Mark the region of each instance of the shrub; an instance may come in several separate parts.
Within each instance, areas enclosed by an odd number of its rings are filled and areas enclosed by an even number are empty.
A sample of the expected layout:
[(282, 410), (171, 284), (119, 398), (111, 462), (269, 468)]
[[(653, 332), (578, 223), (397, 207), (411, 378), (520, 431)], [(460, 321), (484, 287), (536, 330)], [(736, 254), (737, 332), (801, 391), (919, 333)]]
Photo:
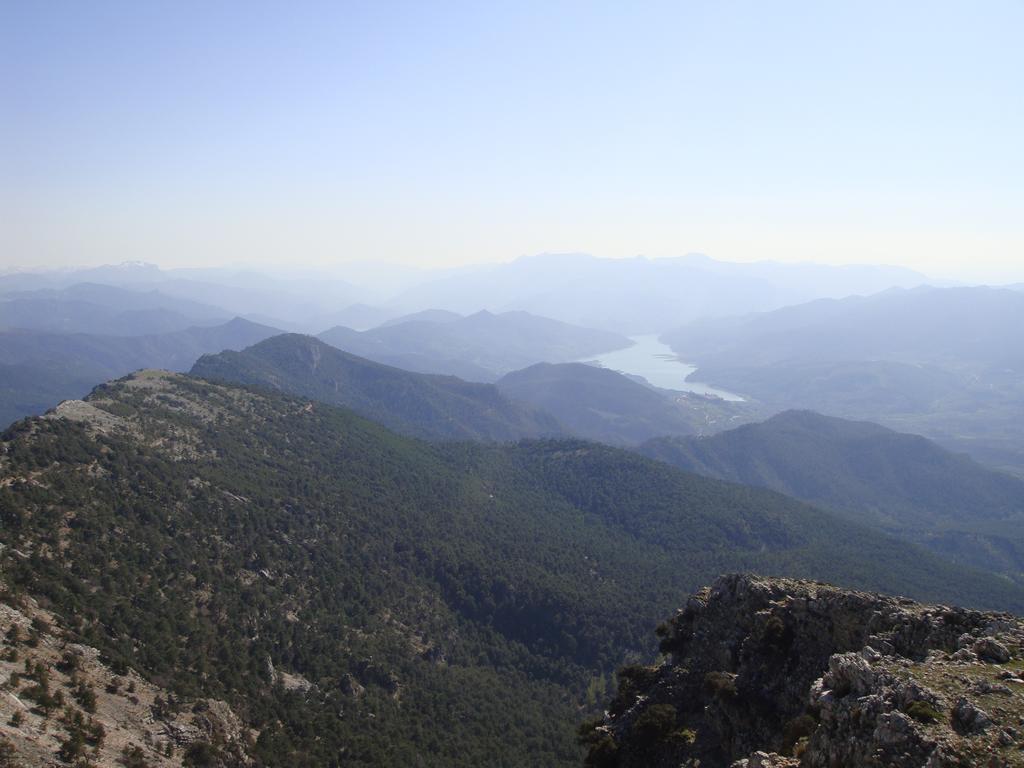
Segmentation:
[(818, 725), (815, 718), (808, 714), (804, 714), (788, 721), (785, 725), (783, 731), (783, 737), (784, 751), (788, 753), (792, 753), (796, 744), (803, 739), (810, 737)]
[(187, 768), (214, 768), (219, 762), (219, 757), (218, 752), (214, 746), (207, 742), (203, 741), (197, 741), (190, 745), (185, 751), (183, 765)]
[(75, 699), (84, 710), (89, 713), (95, 713), (97, 700), (96, 695), (92, 687), (83, 682), (79, 682), (73, 691), (73, 695)]
[(646, 742), (654, 742), (664, 740), (675, 728), (677, 713), (676, 708), (670, 704), (654, 704), (646, 708), (638, 717), (634, 726), (637, 735)]
[(591, 745), (599, 741), (603, 733), (597, 730), (604, 722), (603, 718), (597, 718), (585, 721), (578, 726), (577, 731), (577, 742), (582, 746)]
[(941, 714), (934, 705), (929, 702), (922, 700), (915, 700), (906, 708), (906, 714), (921, 723), (933, 723), (941, 719)]
[(691, 745), (696, 741), (697, 733), (693, 730), (689, 728), (682, 728), (672, 733), (670, 737), (672, 741), (678, 742), (687, 746)]
[(22, 696), (33, 701), (37, 704), (37, 709), (43, 714), (47, 716), (55, 709), (63, 705), (64, 701), (63, 695), (61, 691), (51, 692), (49, 688), (43, 684), (37, 684), (22, 691)]
[(637, 695), (641, 691), (650, 686), (657, 677), (657, 668), (640, 665), (627, 665), (617, 670), (618, 698), (626, 700)]
[(704, 685), (706, 692), (721, 699), (730, 699), (736, 696), (737, 692), (734, 677), (728, 673), (719, 671), (707, 673), (704, 680)]
[(62, 656), (61, 660), (56, 664), (56, 668), (63, 673), (70, 674), (78, 670), (80, 665), (80, 661), (77, 655), (70, 652), (65, 652)]
[(613, 768), (616, 763), (616, 758), (618, 750), (618, 746), (610, 734), (604, 734), (590, 749), (585, 760), (585, 765), (589, 768)]
[(86, 741), (92, 746), (97, 748), (102, 745), (106, 735), (105, 727), (101, 723), (90, 718), (86, 730)]
[(75, 730), (61, 745), (58, 752), (58, 756), (63, 762), (72, 763), (85, 754), (85, 739), (84, 735), (81, 731)]
[(126, 768), (149, 768), (149, 764), (145, 759), (145, 755), (142, 749), (136, 745), (125, 746), (122, 751), (119, 761)]
[(0, 768), (15, 768), (18, 764), (16, 761), (16, 751), (12, 743), (6, 737), (0, 736)]
[(772, 615), (767, 620), (763, 628), (762, 635), (762, 640), (765, 645), (778, 651), (785, 651), (792, 645), (793, 639), (793, 632), (778, 616)]

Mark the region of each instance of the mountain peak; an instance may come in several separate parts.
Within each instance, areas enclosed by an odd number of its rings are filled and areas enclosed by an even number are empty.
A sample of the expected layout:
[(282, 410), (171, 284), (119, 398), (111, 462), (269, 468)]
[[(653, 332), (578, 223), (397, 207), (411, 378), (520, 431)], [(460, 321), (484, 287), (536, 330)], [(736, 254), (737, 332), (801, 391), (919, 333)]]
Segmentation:
[(507, 400), (493, 385), (468, 383), (454, 377), (416, 373), (368, 360), (338, 349), (319, 339), (299, 334), (281, 334), (265, 340), (242, 351), (203, 356), (192, 368), (192, 375), (208, 379), (273, 389), (349, 408), (401, 433), (429, 439), (461, 439), (506, 440), (557, 434), (562, 431), (552, 417)]

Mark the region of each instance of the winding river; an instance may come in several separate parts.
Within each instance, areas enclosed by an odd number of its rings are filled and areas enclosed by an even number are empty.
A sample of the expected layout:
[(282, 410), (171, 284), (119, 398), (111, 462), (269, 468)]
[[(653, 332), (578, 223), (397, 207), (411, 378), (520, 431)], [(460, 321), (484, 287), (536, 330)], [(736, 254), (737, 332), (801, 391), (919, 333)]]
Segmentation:
[(682, 362), (669, 346), (661, 342), (655, 334), (631, 337), (634, 346), (594, 356), (579, 361), (594, 364), (626, 374), (640, 376), (656, 387), (716, 397), (733, 402), (744, 401), (741, 396), (694, 381), (687, 381), (687, 377), (696, 370), (695, 366)]

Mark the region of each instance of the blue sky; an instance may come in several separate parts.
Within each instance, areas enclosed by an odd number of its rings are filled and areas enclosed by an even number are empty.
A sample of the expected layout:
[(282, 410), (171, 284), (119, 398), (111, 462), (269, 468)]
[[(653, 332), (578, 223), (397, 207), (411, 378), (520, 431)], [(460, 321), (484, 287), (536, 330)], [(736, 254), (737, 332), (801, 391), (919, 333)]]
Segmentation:
[(604, 256), (707, 254), (719, 258), (902, 263), (939, 275), (1024, 280), (1024, 2), (564, 2), (385, 3), (73, 2), (6, 0), (0, 7), (0, 266), (147, 260), (168, 265), (277, 262), (320, 264), (369, 259), (431, 266), (502, 260), (544, 251), (585, 251)]

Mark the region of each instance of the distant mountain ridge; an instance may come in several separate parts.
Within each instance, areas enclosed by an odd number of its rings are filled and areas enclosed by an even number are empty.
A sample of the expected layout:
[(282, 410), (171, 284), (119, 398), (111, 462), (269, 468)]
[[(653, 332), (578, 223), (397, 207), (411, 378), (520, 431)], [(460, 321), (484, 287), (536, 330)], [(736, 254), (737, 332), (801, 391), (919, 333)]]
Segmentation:
[(431, 313), (393, 324), (387, 324), (361, 333), (340, 326), (319, 334), (319, 338), (344, 351), (379, 362), (423, 373), (448, 373), (472, 380), (493, 382), (506, 373), (540, 362), (569, 362), (586, 356), (629, 346), (631, 341), (619, 334), (577, 326), (524, 312), (493, 313), (482, 311), (468, 316), (453, 318), (446, 313)]
[(661, 332), (702, 317), (716, 317), (767, 310), (818, 298), (874, 293), (894, 286), (913, 287), (929, 281), (924, 275), (903, 268), (878, 266), (835, 266), (770, 262), (742, 263), (721, 262), (699, 255), (674, 258), (645, 258), (603, 259), (584, 254), (545, 254), (520, 258), (507, 264), (480, 266), (415, 285), (394, 298), (393, 304), (414, 309), (437, 307), (467, 313), (483, 307), (496, 312), (521, 310), (584, 326), (635, 334)]
[(925, 435), (954, 450), (967, 452), (982, 462), (1024, 476), (1024, 335), (1015, 332), (1024, 326), (1024, 293), (996, 287), (894, 289), (872, 296), (811, 302), (766, 313), (691, 323), (661, 336), (679, 356), (698, 366), (699, 379), (747, 396), (776, 411), (804, 407), (839, 417), (877, 421), (898, 430)]
[(359, 300), (360, 290), (335, 276), (324, 274), (312, 276), (302, 273), (301, 269), (292, 270), (292, 276), (272, 275), (241, 268), (162, 269), (155, 265), (138, 262), (92, 268), (14, 273), (0, 276), (0, 294), (16, 291), (46, 289), (63, 289), (78, 283), (93, 283), (144, 293), (158, 291), (165, 296), (220, 307), (226, 317), (256, 315), (281, 318), (290, 325), (300, 325), (353, 304)]
[(435, 309), (428, 309), (393, 318), (382, 323), (377, 327), (386, 327), (408, 322), (428, 322), (443, 323), (456, 321), (465, 317), (457, 313), (445, 310)]
[[(389, 310), (396, 315), (435, 308), (469, 315), (483, 308), (495, 312), (521, 310), (576, 324), (632, 334), (660, 332), (702, 316), (721, 316), (767, 310), (820, 298), (870, 294), (892, 287), (912, 287), (930, 282), (926, 276), (905, 268), (881, 265), (833, 265), (763, 261), (745, 263), (720, 261), (701, 254), (664, 258), (603, 258), (581, 253), (543, 253), (500, 264), (479, 264), (449, 269), (412, 269), (398, 265), (349, 263), (331, 271), (292, 269), (290, 278), (282, 276), (283, 268), (269, 268), (268, 275), (246, 268), (160, 269), (157, 265), (135, 262), (76, 269), (0, 272), (0, 291), (58, 288), (87, 281), (131, 288), (159, 287), (173, 294), (219, 304), (234, 314), (275, 316), (292, 325), (360, 303)], [(306, 294), (306, 305), (296, 304), (293, 298)]]
[(702, 438), (655, 438), (638, 449), (645, 455), (700, 474), (754, 486), (768, 488), (843, 513), (846, 517), (889, 531), (971, 565), (1024, 579), (1024, 480), (983, 467), (966, 456), (949, 452), (928, 439), (915, 435), (902, 434), (873, 423), (848, 421), (807, 411), (789, 411), (760, 422)]
[(958, 365), (968, 362), (995, 364), (1024, 361), (1024, 340), (1007, 337), (998, 331), (1024, 326), (1024, 294), (1000, 288), (971, 287), (967, 288), (920, 288), (913, 290), (894, 289), (870, 296), (855, 296), (839, 300), (825, 299), (780, 309), (767, 313), (695, 323), (663, 334), (663, 339), (687, 359), (710, 367), (771, 365), (796, 361), (832, 362), (888, 360), (915, 364)]
[(220, 325), (191, 328), (170, 333), (138, 336), (105, 336), (86, 334), (67, 334), (27, 330), (0, 331), (0, 426), (25, 416), (42, 413), (62, 400), (82, 397), (98, 384), (143, 368), (160, 368), (176, 371), (187, 371), (202, 354), (229, 349), (240, 349), (279, 333), (276, 329), (236, 318)]
[(615, 371), (583, 363), (539, 364), (507, 374), (496, 383), (498, 389), (512, 399), (529, 403), (550, 413), (575, 435), (616, 445), (633, 445), (662, 435), (691, 435), (727, 425), (734, 419), (745, 419), (754, 408), (680, 393), (670, 393), (641, 384)]
[(44, 289), (29, 291), (15, 291), (0, 295), (0, 328), (18, 328), (63, 333), (87, 333), (99, 335), (135, 336), (176, 331), (199, 325), (211, 325), (226, 322), (231, 316), (219, 308), (164, 295), (157, 291), (142, 292), (98, 284), (79, 283), (62, 289)]
[(495, 440), (500, 441), (558, 435), (563, 431), (557, 421), (546, 413), (511, 402), (492, 385), (465, 382), (454, 377), (414, 373), (370, 361), (339, 350), (314, 337), (289, 334), (272, 337), (241, 351), (228, 351), (202, 356), (191, 369), (191, 375), (207, 379), (267, 388), (353, 409), (358, 413), (400, 433), (426, 438)]

